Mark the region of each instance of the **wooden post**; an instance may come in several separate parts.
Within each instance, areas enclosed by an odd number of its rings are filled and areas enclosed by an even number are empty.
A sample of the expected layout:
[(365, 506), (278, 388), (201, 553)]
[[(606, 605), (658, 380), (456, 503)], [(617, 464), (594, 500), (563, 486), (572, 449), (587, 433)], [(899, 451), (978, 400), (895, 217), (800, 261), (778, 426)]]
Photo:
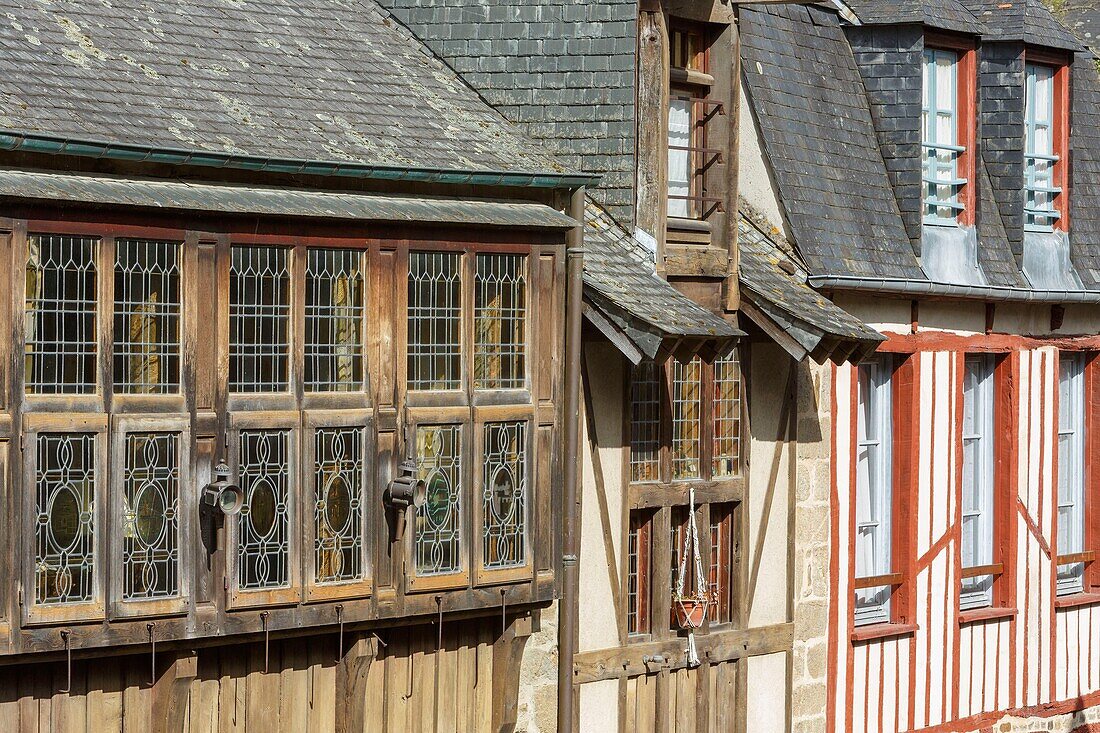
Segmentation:
[(154, 730), (166, 733), (182, 733), (188, 706), (188, 700), (191, 683), (197, 676), (198, 657), (195, 651), (178, 653), (155, 683), (152, 690), (152, 709)]
[(666, 206), (667, 180), (668, 97), (669, 81), (669, 43), (667, 19), (659, 0), (651, 0), (643, 4), (639, 17), (638, 34), (638, 72), (637, 115), (638, 120), (636, 226), (657, 239), (656, 269), (660, 273), (664, 273), (667, 210)]
[(493, 645), (493, 668), (492, 683), (493, 687), (492, 722), (491, 730), (497, 733), (513, 733), (517, 724), (520, 671), (524, 648), (532, 632), (532, 620), (530, 615), (524, 615), (513, 620)]
[(368, 673), (377, 653), (376, 642), (373, 637), (361, 636), (355, 640), (344, 654), (337, 669), (336, 728), (337, 733), (358, 733), (368, 729), (367, 690)]
[(739, 161), (741, 93), (741, 54), (739, 28), (739, 17), (735, 17), (729, 28), (729, 36), (731, 67), (729, 98), (729, 126), (727, 159), (725, 167), (726, 176), (727, 210), (725, 219), (726, 237), (729, 249), (728, 271), (725, 308), (728, 312), (736, 312), (740, 306), (739, 283), (739, 254), (738, 231), (739, 209)]

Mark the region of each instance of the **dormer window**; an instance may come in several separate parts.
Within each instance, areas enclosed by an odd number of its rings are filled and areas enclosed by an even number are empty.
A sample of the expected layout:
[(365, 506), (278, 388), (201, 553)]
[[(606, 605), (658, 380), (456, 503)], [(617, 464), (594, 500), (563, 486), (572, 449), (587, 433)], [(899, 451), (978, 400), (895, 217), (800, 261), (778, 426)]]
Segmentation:
[(670, 83), (668, 109), (667, 213), (670, 218), (706, 220), (719, 208), (720, 198), (708, 195), (707, 185), (708, 171), (721, 160), (721, 150), (715, 146), (708, 146), (708, 126), (722, 111), (721, 102), (710, 98), (715, 79), (709, 73), (708, 39), (704, 30), (696, 26), (673, 27), (670, 39)]
[(928, 38), (923, 60), (922, 131), (922, 178), (925, 192), (923, 210), (925, 224), (944, 225), (969, 224), (973, 219), (970, 191), (973, 114), (973, 49), (955, 39)]
[(1068, 68), (1065, 64), (1049, 63), (1054, 60), (1029, 51), (1026, 68), (1025, 113), (1025, 203), (1026, 229), (1033, 231), (1048, 232), (1067, 229), (1066, 205), (1065, 164), (1068, 150), (1067, 85)]

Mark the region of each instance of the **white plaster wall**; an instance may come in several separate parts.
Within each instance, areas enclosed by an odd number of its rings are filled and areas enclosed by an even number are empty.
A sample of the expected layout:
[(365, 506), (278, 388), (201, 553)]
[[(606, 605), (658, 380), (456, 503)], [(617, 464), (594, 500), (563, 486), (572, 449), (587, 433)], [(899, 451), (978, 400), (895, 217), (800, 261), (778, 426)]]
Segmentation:
[(786, 712), (787, 668), (787, 653), (776, 653), (747, 659), (747, 693), (746, 730), (751, 733), (781, 733), (787, 730)]
[(609, 344), (587, 344), (586, 349), (589, 382), (603, 474), (603, 486), (606, 491), (607, 516), (603, 515), (595, 477), (586, 418), (581, 421), (582, 483), (582, 515), (580, 529), (580, 596), (582, 600), (579, 624), (579, 651), (619, 647), (618, 615), (614, 606), (605, 542), (604, 525), (609, 527), (617, 570), (621, 578), (622, 491), (623, 391), (625, 359)]
[(614, 733), (619, 730), (618, 710), (619, 684), (618, 680), (608, 680), (599, 682), (589, 683), (581, 686), (579, 694), (580, 701), (579, 720), (579, 733)]
[(738, 187), (739, 195), (766, 217), (772, 225), (779, 229), (788, 241), (793, 241), (788, 230), (786, 221), (781, 211), (774, 181), (764, 155), (759, 131), (743, 85), (739, 102), (740, 106), (739, 155), (738, 160), (739, 182)]
[(761, 626), (788, 622), (788, 530), (792, 501), (791, 446), (787, 440), (788, 421), (796, 419), (793, 405), (788, 405), (787, 394), (791, 360), (777, 345), (756, 342), (751, 348), (751, 362), (747, 371), (750, 412), (750, 430), (746, 520), (749, 525), (749, 546), (743, 550), (743, 571), (748, 579), (749, 626)]

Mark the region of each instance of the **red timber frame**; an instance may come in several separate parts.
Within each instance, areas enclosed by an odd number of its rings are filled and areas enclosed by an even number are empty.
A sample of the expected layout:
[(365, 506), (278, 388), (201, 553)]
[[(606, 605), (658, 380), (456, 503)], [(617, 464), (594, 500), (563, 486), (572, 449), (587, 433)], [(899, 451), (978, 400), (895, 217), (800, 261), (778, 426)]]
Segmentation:
[[(913, 589), (915, 574), (915, 517), (906, 498), (917, 484), (919, 459), (919, 411), (914, 409), (919, 386), (919, 365), (915, 356), (893, 355), (894, 360), (891, 382), (892, 418), (892, 525), (891, 540), (892, 571), (889, 575), (855, 579), (855, 539), (854, 514), (850, 521), (849, 536), (849, 563), (848, 572), (851, 589), (856, 590), (864, 587), (893, 586), (891, 598), (891, 618), (889, 622), (856, 627), (849, 617), (850, 639), (856, 642), (912, 634), (915, 630), (915, 595)], [(851, 445), (850, 466), (856, 466), (857, 436), (857, 420), (851, 420)], [(858, 390), (853, 386), (851, 397), (851, 415), (858, 415)], [(856, 488), (856, 470), (851, 470), (851, 492), (854, 497)]]
[[(1085, 444), (1084, 467), (1085, 534), (1083, 545), (1086, 549), (1082, 552), (1069, 555), (1059, 553), (1057, 544), (1058, 530), (1057, 526), (1058, 514), (1056, 507), (1052, 514), (1053, 560), (1056, 566), (1076, 562), (1085, 562), (1082, 593), (1058, 597), (1053, 593), (1055, 608), (1063, 608), (1100, 603), (1100, 514), (1100, 453), (1100, 394), (1100, 359), (1095, 351), (1078, 351), (1085, 356), (1084, 414)], [(1059, 462), (1057, 441), (1054, 441), (1054, 472), (1053, 481), (1055, 501), (1057, 496)], [(1059, 389), (1054, 389), (1055, 411), (1055, 425), (1058, 425)], [(1056, 365), (1055, 374), (1059, 373), (1060, 365)]]
[[(989, 607), (963, 610), (956, 607), (960, 625), (1016, 615), (1015, 600), (1016, 566), (1017, 514), (1016, 502), (1019, 471), (1019, 351), (994, 353), (994, 462), (993, 551), (991, 565), (966, 569), (961, 568), (961, 553), (955, 555), (956, 578), (987, 575), (994, 575), (992, 603)], [(963, 448), (962, 433), (963, 411), (963, 384), (966, 356), (977, 352), (958, 352), (956, 383), (956, 482), (957, 488), (955, 526), (956, 545), (961, 548), (962, 534), (962, 518)], [(961, 590), (961, 585), (956, 591), (956, 597)]]
[(949, 33), (926, 30), (924, 34), (925, 48), (952, 51), (958, 53), (957, 72), (957, 110), (956, 119), (958, 144), (966, 149), (959, 156), (957, 163), (959, 175), (968, 182), (959, 191), (959, 201), (965, 206), (958, 218), (960, 225), (974, 226), (977, 202), (976, 157), (976, 109), (977, 105), (976, 48), (973, 38)]
[(1025, 61), (1049, 66), (1055, 69), (1054, 79), (1053, 122), (1053, 152), (1060, 158), (1054, 165), (1052, 181), (1054, 187), (1060, 188), (1061, 192), (1054, 197), (1054, 209), (1060, 213), (1060, 217), (1054, 224), (1055, 230), (1069, 231), (1070, 221), (1069, 203), (1070, 199), (1070, 112), (1071, 108), (1070, 56), (1064, 53), (1029, 47), (1024, 52)]

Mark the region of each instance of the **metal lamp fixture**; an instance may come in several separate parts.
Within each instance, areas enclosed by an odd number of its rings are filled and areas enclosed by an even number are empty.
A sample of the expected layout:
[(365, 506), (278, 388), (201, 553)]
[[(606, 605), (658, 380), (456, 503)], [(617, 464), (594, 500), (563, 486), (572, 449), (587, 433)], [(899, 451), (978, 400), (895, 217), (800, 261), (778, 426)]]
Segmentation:
[(403, 511), (410, 507), (417, 508), (423, 506), (426, 500), (426, 485), (417, 475), (417, 466), (415, 460), (405, 460), (400, 465), (398, 475), (392, 479), (383, 495), (383, 501), (389, 507)]
[(240, 487), (229, 480), (230, 470), (227, 464), (220, 461), (215, 468), (215, 480), (204, 487), (202, 491), (202, 501), (205, 506), (218, 510), (228, 516), (234, 515), (240, 512), (243, 504), (244, 494)]

